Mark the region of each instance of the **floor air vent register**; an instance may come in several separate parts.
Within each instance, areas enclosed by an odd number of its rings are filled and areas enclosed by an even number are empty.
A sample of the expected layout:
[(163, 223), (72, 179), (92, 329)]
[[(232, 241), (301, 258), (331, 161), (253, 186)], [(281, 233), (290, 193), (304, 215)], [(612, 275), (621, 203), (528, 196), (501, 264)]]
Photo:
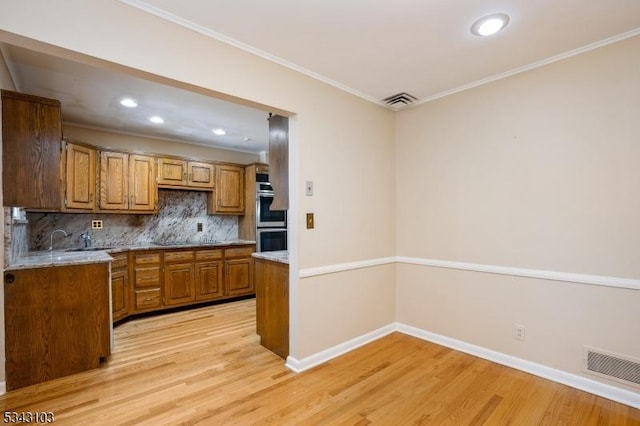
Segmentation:
[(640, 389), (640, 360), (590, 347), (584, 345), (583, 350), (583, 371), (592, 374), (622, 383)]

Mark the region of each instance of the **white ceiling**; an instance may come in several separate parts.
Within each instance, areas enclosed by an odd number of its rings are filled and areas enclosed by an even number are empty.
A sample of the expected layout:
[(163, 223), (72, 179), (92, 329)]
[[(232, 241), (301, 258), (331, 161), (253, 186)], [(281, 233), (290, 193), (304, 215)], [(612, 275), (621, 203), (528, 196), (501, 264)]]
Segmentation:
[[(273, 1), (255, 0), (232, 1), (228, 0), (120, 0), (123, 2), (306, 73), (375, 102), (400, 92), (408, 92), (423, 101), (439, 97), (501, 76), (512, 71), (545, 63), (551, 58), (598, 45), (610, 38), (619, 39), (640, 34), (640, 0), (329, 0), (319, 1), (277, 0)], [(477, 18), (501, 11), (510, 16), (510, 24), (494, 37), (482, 38), (471, 34), (470, 27)]]
[[(618, 40), (640, 34), (640, 0), (335, 0), (313, 1), (287, 0), (245, 0), (241, 1), (221, 0), (119, 0), (125, 3), (304, 73), (376, 103), (391, 95), (405, 91), (417, 97), (420, 103), (540, 65)], [(268, 149), (267, 113), (165, 85), (7, 45), (0, 44), (0, 48), (19, 91), (56, 99), (62, 102), (63, 119), (70, 123), (166, 139), (257, 153)], [(508, 13), (510, 24), (494, 37), (482, 38), (472, 35), (469, 28), (477, 18), (496, 12)], [(138, 99), (139, 107), (133, 110), (122, 107), (118, 102), (123, 95)], [(166, 123), (155, 126), (146, 119), (152, 115), (164, 116)], [(227, 136), (216, 136), (210, 131), (218, 127), (227, 129)]]
[[(201, 145), (255, 153), (268, 150), (268, 113), (255, 109), (109, 70), (90, 66), (10, 45), (0, 44), (0, 49), (19, 92), (61, 100), (63, 121), (88, 127)], [(124, 96), (136, 99), (139, 104), (137, 108), (126, 108), (119, 104)], [(153, 124), (147, 118), (155, 115), (165, 118), (164, 124)], [(217, 128), (225, 129), (228, 133), (220, 137), (211, 131)]]

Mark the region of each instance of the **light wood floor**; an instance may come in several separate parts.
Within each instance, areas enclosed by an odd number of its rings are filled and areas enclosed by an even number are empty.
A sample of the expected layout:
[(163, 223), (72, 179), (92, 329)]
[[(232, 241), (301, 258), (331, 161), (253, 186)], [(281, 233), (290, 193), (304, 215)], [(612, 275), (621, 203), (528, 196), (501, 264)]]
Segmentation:
[(640, 411), (505, 367), (398, 333), (392, 334), (305, 373), (295, 374), (285, 368), (281, 359), (260, 346), (255, 331), (255, 300), (247, 300), (228, 304), (136, 320), (116, 327), (114, 355), (102, 368), (15, 391), (0, 397), (0, 403), (5, 411), (53, 411), (56, 424), (87, 425), (193, 425), (267, 424), (352, 425), (370, 424), (387, 425), (431, 424), (436, 425), (543, 425), (640, 425)]

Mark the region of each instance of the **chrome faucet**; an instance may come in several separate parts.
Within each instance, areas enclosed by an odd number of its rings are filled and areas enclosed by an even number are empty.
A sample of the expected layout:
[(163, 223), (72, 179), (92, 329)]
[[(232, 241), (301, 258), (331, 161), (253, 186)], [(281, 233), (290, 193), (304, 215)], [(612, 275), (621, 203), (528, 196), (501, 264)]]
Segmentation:
[(50, 251), (50, 253), (53, 249), (53, 235), (58, 232), (59, 232), (63, 233), (65, 237), (68, 237), (72, 235), (63, 229), (57, 229), (53, 231), (52, 231), (50, 235), (50, 245), (48, 251)]
[(84, 242), (84, 247), (87, 248), (91, 247), (91, 238), (88, 231), (84, 231), (80, 236), (83, 240)]

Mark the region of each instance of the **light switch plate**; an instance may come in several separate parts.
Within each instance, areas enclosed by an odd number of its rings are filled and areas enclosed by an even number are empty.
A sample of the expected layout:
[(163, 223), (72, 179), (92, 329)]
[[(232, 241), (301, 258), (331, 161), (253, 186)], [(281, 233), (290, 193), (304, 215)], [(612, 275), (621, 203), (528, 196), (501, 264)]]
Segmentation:
[(313, 229), (314, 227), (314, 214), (312, 213), (307, 213), (306, 216), (306, 228), (309, 229)]

